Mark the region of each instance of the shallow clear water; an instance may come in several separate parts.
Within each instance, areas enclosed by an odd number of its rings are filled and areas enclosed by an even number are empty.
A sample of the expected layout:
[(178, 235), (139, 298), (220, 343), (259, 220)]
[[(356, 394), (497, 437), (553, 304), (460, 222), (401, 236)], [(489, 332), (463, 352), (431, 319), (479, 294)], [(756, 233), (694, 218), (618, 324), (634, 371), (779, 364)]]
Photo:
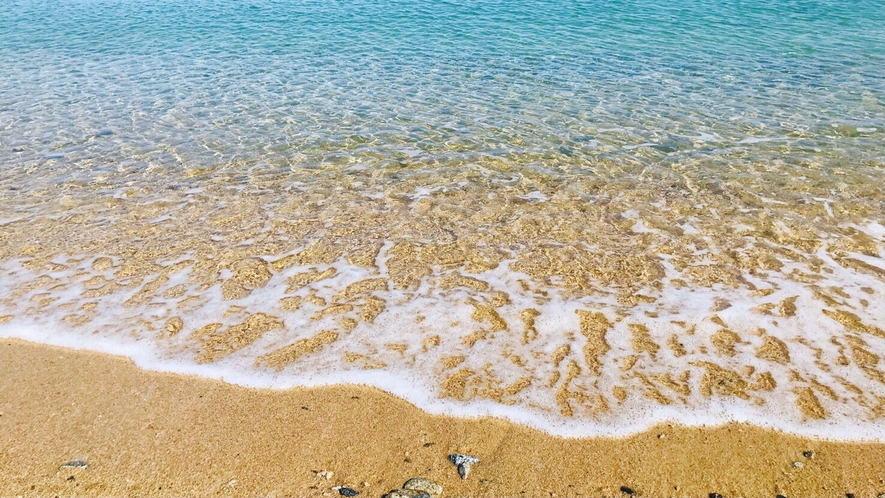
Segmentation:
[(792, 163), (828, 155), (833, 162), (880, 160), (885, 126), (882, 104), (883, 13), (879, 2), (515, 2), (208, 2), (118, 1), (3, 2), (0, 38), (2, 161), (18, 167), (52, 164), (51, 170), (94, 170), (98, 167), (133, 169), (155, 166), (177, 169), (192, 164), (216, 165), (237, 159), (268, 164), (276, 168), (316, 166), (329, 162), (385, 164), (398, 159), (437, 161), (491, 157), (578, 162), (606, 155), (656, 164), (692, 159), (728, 161), (748, 155), (767, 161), (789, 152)]
[(373, 383), (431, 409), (463, 414), (494, 413), (564, 434), (622, 434), (666, 418), (701, 424), (741, 419), (807, 434), (869, 438), (885, 432), (885, 261), (885, 83), (885, 15), (879, 2), (772, 2), (390, 1), (382, 2), (9, 0), (0, 9), (0, 334), (124, 353), (153, 368), (195, 372), (252, 385), (280, 386), (342, 381)]

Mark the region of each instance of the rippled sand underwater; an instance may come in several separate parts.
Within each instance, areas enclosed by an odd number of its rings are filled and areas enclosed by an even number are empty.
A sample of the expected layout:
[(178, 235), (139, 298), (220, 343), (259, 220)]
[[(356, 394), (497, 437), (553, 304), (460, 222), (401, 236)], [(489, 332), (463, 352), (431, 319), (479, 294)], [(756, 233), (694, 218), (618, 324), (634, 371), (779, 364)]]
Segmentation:
[(796, 4), (789, 2), (638, 2), (634, 6), (555, 1), (448, 3), (400, 1), (335, 4), (324, 2), (71, 2), (6, 2), (0, 8), (9, 28), (0, 33), (0, 196), (0, 335), (128, 355), (144, 367), (216, 377), (246, 385), (276, 387), (342, 382), (374, 384), (429, 410), (465, 415), (494, 414), (564, 435), (626, 434), (663, 419), (695, 424), (740, 420), (808, 435), (880, 440), (885, 432), (885, 94), (881, 78), (883, 13), (878, 2)]

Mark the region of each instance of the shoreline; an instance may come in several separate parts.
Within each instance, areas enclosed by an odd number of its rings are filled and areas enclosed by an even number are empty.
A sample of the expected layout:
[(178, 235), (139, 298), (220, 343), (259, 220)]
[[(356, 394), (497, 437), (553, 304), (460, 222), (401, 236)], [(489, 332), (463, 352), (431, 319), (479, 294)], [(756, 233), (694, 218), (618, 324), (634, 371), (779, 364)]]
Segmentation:
[[(379, 496), (418, 475), (441, 483), (447, 496), (623, 496), (621, 485), (635, 490), (638, 496), (776, 496), (876, 496), (885, 490), (885, 443), (852, 443), (806, 438), (739, 423), (707, 428), (661, 424), (629, 437), (562, 438), (496, 418), (459, 418), (428, 414), (405, 401), (374, 388), (352, 385), (274, 390), (241, 387), (210, 379), (141, 370), (130, 359), (4, 338), (0, 343), (0, 459), (8, 470), (0, 474), (0, 495), (157, 496), (190, 496), (212, 494), (227, 496), (339, 496), (332, 486), (350, 486), (365, 496)], [(457, 452), (474, 454), (481, 459), (467, 480), (461, 480), (446, 455)], [(86, 460), (87, 468), (59, 468), (71, 460)]]
[[(280, 383), (272, 377), (260, 377), (258, 382), (236, 374), (231, 376), (200, 364), (184, 366), (160, 362), (153, 355), (134, 354), (133, 345), (114, 345), (110, 342), (103, 342), (85, 347), (78, 347), (77, 338), (47, 334), (31, 336), (13, 335), (0, 337), (0, 342), (6, 340), (120, 358), (131, 363), (140, 370), (164, 375), (191, 377), (222, 383), (238, 388), (280, 392), (295, 389), (318, 389), (350, 386), (377, 391), (404, 401), (428, 415), (466, 419), (491, 418), (532, 429), (553, 437), (565, 439), (607, 438), (620, 439), (647, 432), (656, 426), (672, 425), (674, 420), (684, 420), (680, 425), (687, 428), (710, 428), (736, 424), (750, 426), (800, 438), (848, 443), (885, 444), (885, 439), (877, 438), (875, 430), (854, 428), (850, 432), (840, 429), (842, 433), (836, 437), (820, 432), (821, 426), (808, 425), (802, 426), (781, 422), (767, 422), (751, 417), (740, 419), (707, 415), (708, 418), (692, 413), (687, 414), (672, 410), (652, 421), (642, 420), (613, 432), (611, 426), (596, 426), (589, 430), (577, 429), (575, 425), (563, 425), (551, 424), (539, 415), (517, 416), (505, 405), (487, 404), (478, 408), (461, 406), (427, 398), (416, 400), (410, 397), (416, 387), (393, 374), (372, 370), (364, 371), (360, 381), (354, 381), (350, 375), (342, 374), (330, 377), (314, 378), (305, 383)], [(656, 410), (663, 411), (659, 405)]]

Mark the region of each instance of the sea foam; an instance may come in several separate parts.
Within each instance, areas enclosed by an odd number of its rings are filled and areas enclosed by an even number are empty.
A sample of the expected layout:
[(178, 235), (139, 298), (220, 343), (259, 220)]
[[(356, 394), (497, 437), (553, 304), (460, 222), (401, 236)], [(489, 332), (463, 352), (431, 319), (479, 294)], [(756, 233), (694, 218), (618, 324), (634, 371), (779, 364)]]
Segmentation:
[[(624, 436), (663, 422), (699, 425), (745, 422), (802, 435), (847, 440), (881, 440), (885, 421), (881, 415), (882, 361), (876, 352), (884, 350), (881, 258), (862, 254), (882, 251), (881, 224), (854, 224), (855, 252), (836, 251), (845, 241), (825, 239), (812, 253), (768, 261), (764, 273), (751, 266), (733, 274), (714, 245), (729, 236), (709, 220), (694, 219), (680, 236), (693, 242), (677, 251), (647, 252), (673, 236), (643, 223), (639, 210), (625, 209), (619, 235), (645, 244), (640, 261), (630, 249), (604, 253), (611, 261), (597, 259), (576, 282), (569, 260), (538, 260), (523, 247), (493, 262), (470, 263), (484, 254), (481, 241), (469, 252), (453, 257), (457, 240), (478, 228), (453, 225), (435, 235), (417, 232), (414, 244), (377, 238), (361, 261), (362, 246), (345, 247), (315, 232), (286, 252), (272, 253), (288, 244), (267, 244), (268, 235), (287, 240), (274, 230), (296, 218), (280, 206), (263, 212), (279, 219), (255, 225), (255, 233), (239, 233), (240, 218), (227, 219), (229, 201), (253, 205), (251, 197), (195, 202), (206, 191), (193, 191), (180, 198), (130, 202), (133, 215), (91, 229), (100, 238), (72, 238), (67, 218), (52, 222), (59, 244), (47, 239), (38, 251), (53, 251), (53, 257), (33, 254), (25, 224), (18, 227), (19, 250), (32, 254), (8, 259), (2, 264), (0, 335), (48, 344), (93, 350), (129, 357), (142, 368), (213, 378), (244, 386), (270, 388), (356, 383), (378, 387), (431, 412), (460, 416), (497, 416), (563, 436)], [(561, 224), (553, 213), (564, 207), (562, 193), (544, 201), (490, 207)], [(208, 225), (212, 238), (179, 216), (190, 209), (217, 213), (230, 230)], [(129, 252), (115, 235), (161, 227), (163, 235)], [(341, 194), (313, 205), (324, 212), (353, 209)], [(544, 243), (551, 251), (569, 249), (570, 259), (599, 256), (598, 248), (578, 243), (587, 253)], [(443, 195), (453, 187), (414, 189), (424, 201)], [(84, 245), (105, 247), (98, 255), (71, 251)], [(407, 197), (404, 214), (420, 209), (413, 196)], [(349, 226), (321, 221), (313, 225), (347, 231)], [(395, 215), (394, 222), (412, 234), (408, 219)], [(520, 240), (527, 243), (547, 232), (541, 230)], [(757, 253), (763, 246), (755, 239), (746, 239)], [(96, 206), (87, 202), (75, 209), (91, 212)], [(514, 199), (538, 198), (513, 192)], [(433, 253), (421, 252), (421, 246), (433, 245)], [(356, 224), (362, 215), (349, 211)], [(390, 202), (389, 195), (370, 202)]]

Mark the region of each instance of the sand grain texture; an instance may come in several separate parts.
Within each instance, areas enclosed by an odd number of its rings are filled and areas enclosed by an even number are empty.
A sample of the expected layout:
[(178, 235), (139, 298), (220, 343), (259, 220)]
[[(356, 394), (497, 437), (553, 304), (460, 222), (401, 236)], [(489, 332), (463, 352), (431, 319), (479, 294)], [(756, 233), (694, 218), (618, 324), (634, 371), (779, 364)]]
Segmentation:
[[(885, 490), (885, 444), (849, 444), (806, 439), (739, 424), (704, 429), (663, 425), (629, 438), (561, 439), (493, 418), (461, 419), (426, 414), (410, 404), (371, 387), (347, 386), (276, 391), (243, 388), (217, 381), (140, 370), (126, 359), (3, 339), (0, 350), (0, 496), (338, 496), (331, 486), (344, 485), (358, 489), (366, 497), (379, 496), (414, 476), (427, 477), (445, 486), (445, 496), (623, 496), (619, 486), (629, 486), (641, 496), (704, 496), (714, 491), (725, 496), (843, 497), (852, 492), (859, 498), (875, 496)], [(472, 453), (483, 460), (463, 482), (445, 456), (454, 452)], [(59, 468), (75, 458), (88, 461), (86, 469)], [(329, 480), (315, 474), (324, 469), (334, 473)], [(803, 457), (803, 451), (814, 451), (814, 458)]]

